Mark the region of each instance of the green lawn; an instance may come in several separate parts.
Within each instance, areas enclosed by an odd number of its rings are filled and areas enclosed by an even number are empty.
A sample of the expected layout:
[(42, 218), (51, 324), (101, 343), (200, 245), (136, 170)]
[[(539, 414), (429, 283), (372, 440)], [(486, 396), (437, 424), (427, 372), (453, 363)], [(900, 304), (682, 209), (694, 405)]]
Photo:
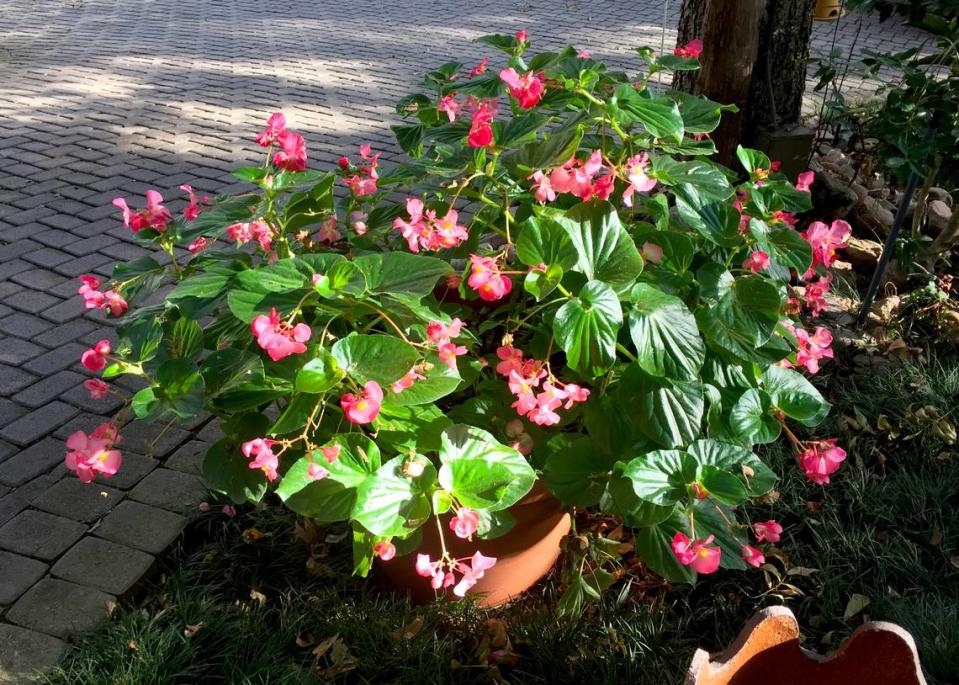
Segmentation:
[[(784, 475), (777, 500), (753, 506), (755, 519), (777, 518), (787, 527), (780, 548), (789, 559), (772, 562), (793, 571), (780, 582), (761, 573), (718, 573), (696, 587), (662, 588), (642, 580), (614, 587), (603, 605), (590, 607), (579, 621), (557, 620), (549, 609), (558, 594), (550, 578), (520, 603), (504, 610), (484, 611), (463, 603), (417, 608), (347, 576), (349, 552), (346, 542), (323, 541), (338, 529), (324, 529), (313, 548), (312, 575), (305, 570), (310, 549), (291, 535), (296, 519), (278, 507), (244, 512), (227, 524), (220, 514), (203, 519), (193, 537), (199, 540), (137, 604), (124, 608), (113, 623), (86, 639), (45, 682), (72, 685), (207, 683), (488, 683), (500, 676), (513, 683), (679, 683), (697, 644), (714, 650), (729, 641), (756, 608), (785, 602), (801, 620), (809, 649), (829, 650), (866, 617), (898, 622), (915, 635), (930, 683), (959, 683), (959, 455), (909, 412), (931, 404), (944, 413), (959, 410), (959, 358), (933, 360), (923, 369), (911, 366), (885, 374), (819, 379), (836, 407), (821, 435), (840, 435), (851, 455), (830, 487), (808, 484), (790, 456), (776, 445), (765, 456)], [(843, 620), (851, 596), (868, 597), (868, 607)], [(901, 434), (891, 441), (876, 426), (882, 413)], [(266, 535), (257, 542), (243, 541), (243, 531), (255, 527)], [(504, 653), (501, 626), (488, 620), (502, 619), (512, 652)]]

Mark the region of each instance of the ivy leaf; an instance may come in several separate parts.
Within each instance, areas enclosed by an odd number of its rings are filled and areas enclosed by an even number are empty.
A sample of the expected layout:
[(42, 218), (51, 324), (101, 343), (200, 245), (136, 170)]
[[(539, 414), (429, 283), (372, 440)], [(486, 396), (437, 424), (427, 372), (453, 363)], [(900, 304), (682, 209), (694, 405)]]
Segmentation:
[(634, 306), (629, 310), (628, 323), (630, 334), (637, 353), (637, 360), (640, 367), (650, 375), (680, 380), (697, 378), (705, 358), (705, 348), (695, 318), (680, 298), (665, 293), (652, 285), (642, 283), (635, 285), (629, 296)]
[(587, 283), (580, 291), (578, 296), (565, 303), (556, 313), (553, 323), (553, 331), (557, 342), (566, 354), (568, 366), (591, 379), (601, 375), (615, 362), (615, 348), (617, 335), (622, 323), (622, 310), (618, 297), (611, 287), (602, 281), (594, 280)]

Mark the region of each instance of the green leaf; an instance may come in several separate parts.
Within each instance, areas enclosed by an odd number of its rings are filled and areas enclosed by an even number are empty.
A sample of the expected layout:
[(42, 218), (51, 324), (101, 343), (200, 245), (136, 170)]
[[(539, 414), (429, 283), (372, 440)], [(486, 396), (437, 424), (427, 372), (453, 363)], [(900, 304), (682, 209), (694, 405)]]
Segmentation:
[(641, 283), (633, 287), (630, 298), (634, 303), (628, 317), (628, 326), (637, 354), (638, 365), (650, 375), (679, 380), (697, 379), (705, 357), (705, 348), (695, 318), (680, 298), (667, 294), (649, 284)]
[(698, 207), (691, 205), (681, 196), (676, 197), (676, 208), (683, 221), (693, 228), (708, 240), (723, 247), (738, 247), (742, 245), (743, 239), (738, 230), (740, 218), (739, 212), (729, 203), (724, 201), (716, 202), (709, 202)]
[(172, 329), (168, 343), (171, 356), (176, 357), (192, 358), (200, 353), (203, 347), (203, 332), (198, 322), (184, 317), (177, 320)]
[(605, 481), (614, 462), (612, 458), (598, 451), (591, 438), (581, 437), (570, 441), (562, 440), (559, 449), (550, 450), (545, 465), (543, 474), (544, 482), (551, 492), (567, 505), (585, 507), (594, 505), (599, 502), (605, 488)]
[(736, 506), (746, 500), (749, 496), (745, 486), (739, 477), (729, 472), (710, 464), (706, 464), (699, 467), (697, 479), (707, 491), (710, 496), (723, 503)]
[(132, 363), (142, 363), (153, 359), (156, 355), (163, 338), (163, 328), (161, 322), (156, 318), (135, 320), (118, 328), (119, 342), (117, 348), (117, 353), (124, 357), (124, 361)]
[(699, 329), (704, 332), (707, 343), (720, 352), (725, 351), (744, 361), (764, 361), (763, 357), (757, 355), (756, 349), (769, 340), (779, 320), (779, 313), (782, 302), (780, 292), (776, 287), (763, 278), (737, 278), (720, 298), (717, 305), (704, 307), (697, 311), (696, 316)]
[(295, 308), (301, 298), (301, 293), (295, 291), (279, 293), (238, 289), (228, 291), (227, 303), (230, 310), (237, 319), (249, 325), (257, 315), (268, 315), (271, 308), (275, 308), (278, 312), (288, 312)]
[(462, 378), (458, 370), (451, 368), (441, 361), (435, 352), (427, 352), (426, 357), (427, 363), (432, 365), (431, 370), (421, 372), (426, 378), (422, 380), (418, 380), (409, 388), (404, 389), (401, 393), (386, 392), (384, 403), (393, 406), (423, 405), (432, 403), (454, 392), (462, 384)]
[(398, 338), (385, 335), (367, 335), (353, 333), (339, 340), (332, 346), (332, 354), (342, 369), (356, 381), (363, 384), (370, 380), (375, 381), (385, 388), (405, 375), (420, 358), (416, 350)]
[(452, 493), (463, 505), (476, 509), (497, 508), (498, 503), (502, 500), (511, 481), (512, 475), (508, 468), (503, 464), (476, 459), (451, 460), (442, 466), (439, 473), (439, 482), (442, 487)]
[(623, 468), (622, 475), (630, 481), (635, 495), (639, 498), (659, 506), (667, 506), (675, 503), (685, 496), (688, 485), (696, 480), (697, 469), (695, 459), (685, 452), (677, 450), (656, 450), (631, 460)]
[(677, 161), (666, 155), (656, 155), (651, 158), (653, 171), (652, 175), (664, 185), (673, 187), (675, 192), (695, 208), (711, 202), (721, 202), (731, 197), (734, 191), (721, 167), (707, 161), (699, 159), (690, 161)]
[(513, 144), (531, 136), (535, 137), (534, 133), (545, 125), (549, 121), (549, 116), (536, 112), (530, 112), (522, 115), (513, 117), (504, 127), (497, 141), (501, 147), (507, 147)]
[(261, 166), (259, 167), (243, 167), (235, 169), (230, 173), (237, 179), (250, 182), (258, 185), (268, 171)]
[(297, 393), (305, 393), (318, 394), (326, 392), (337, 385), (345, 377), (345, 372), (328, 351), (322, 349), (317, 351), (316, 356), (308, 360), (297, 373), (295, 381), (295, 388)]
[(385, 537), (405, 537), (426, 522), (431, 512), (431, 505), (424, 491), (429, 485), (427, 474), (435, 478), (435, 471), (428, 470), (419, 478), (411, 478), (403, 475), (404, 456), (397, 456), (382, 466), (359, 485), (351, 518), (375, 535)]
[(514, 36), (506, 34), (490, 34), (474, 39), (478, 42), (485, 43), (506, 53), (511, 55), (518, 44)]
[[(682, 91), (670, 90), (664, 95), (677, 102), (687, 133), (709, 133), (713, 131), (719, 126), (723, 111), (735, 112), (739, 109), (734, 105), (722, 105), (702, 96), (695, 96)], [(660, 62), (668, 56), (660, 57)]]
[(541, 264), (560, 266), (565, 271), (577, 265), (578, 255), (570, 237), (563, 226), (546, 216), (541, 217), (531, 216), (523, 222), (516, 243), (517, 256), (525, 265), (534, 267)]
[(244, 350), (230, 349), (216, 350), (202, 361), (202, 371), (208, 393), (213, 396), (234, 388), (244, 383), (256, 384), (262, 382), (264, 373), (262, 360), (258, 355)]
[(157, 417), (156, 409), (158, 402), (158, 397), (152, 387), (146, 387), (135, 393), (131, 400), (131, 406), (137, 418), (143, 420), (148, 420)]
[(253, 212), (256, 201), (247, 195), (228, 199), (211, 208), (204, 209), (195, 220), (182, 224), (178, 224), (175, 238), (178, 245), (186, 245), (201, 236), (211, 236), (219, 234), (225, 228), (235, 223), (248, 222), (253, 219)]
[(418, 159), (422, 156), (423, 148), (424, 126), (420, 124), (417, 125), (407, 126), (394, 125), (390, 126), (401, 149), (413, 158)]
[(767, 155), (760, 151), (743, 147), (739, 144), (736, 151), (737, 157), (745, 169), (750, 174), (758, 169), (770, 170), (771, 162)]
[(267, 478), (261, 470), (248, 468), (250, 460), (243, 455), (239, 443), (227, 438), (219, 441), (210, 447), (204, 458), (202, 468), (204, 481), (214, 490), (227, 495), (234, 503), (258, 502), (267, 492)]
[(741, 558), (742, 545), (749, 540), (741, 539), (727, 521), (736, 522), (735, 512), (727, 506), (721, 504), (717, 505), (708, 500), (701, 500), (692, 502), (696, 533), (696, 537), (703, 538), (714, 535), (716, 544), (721, 548), (720, 564), (721, 568), (736, 570), (746, 570), (747, 566)]
[(562, 305), (556, 313), (553, 323), (553, 331), (557, 342), (566, 354), (569, 367), (591, 378), (601, 375), (615, 362), (617, 333), (622, 324), (622, 310), (618, 297), (610, 286), (600, 280), (590, 280), (580, 291), (578, 295)]
[(664, 447), (683, 447), (699, 437), (705, 405), (702, 386), (699, 382), (685, 381), (674, 381), (649, 376), (635, 363), (628, 366), (621, 382), (620, 397), (637, 411), (636, 417), (639, 427), (647, 437)]
[(672, 506), (661, 506), (640, 498), (636, 494), (633, 488), (631, 480), (622, 475), (621, 471), (624, 464), (620, 463), (608, 481), (608, 494), (612, 501), (612, 507), (609, 506), (609, 500), (601, 504), (603, 510), (621, 516), (625, 524), (635, 528), (639, 528), (657, 524), (668, 518), (673, 510)]
[(453, 477), (447, 466), (454, 462), (482, 462), (505, 466), (511, 474), (511, 479), (502, 495), (494, 505), (483, 507), (491, 511), (500, 511), (513, 505), (529, 492), (535, 481), (535, 473), (526, 460), (519, 452), (498, 442), (492, 435), (480, 429), (462, 424), (456, 424), (446, 429), (442, 435), (439, 456), (443, 465), (440, 470), (440, 483), (444, 486)]
[(767, 253), (773, 263), (783, 267), (795, 269), (799, 274), (805, 273), (809, 268), (812, 262), (812, 249), (809, 243), (794, 229), (788, 226), (778, 226), (770, 227), (764, 222), (753, 217), (749, 222), (750, 235), (756, 240), (757, 248)]
[(744, 440), (754, 443), (763, 444), (773, 442), (778, 438), (781, 431), (781, 425), (772, 412), (772, 405), (768, 395), (764, 391), (757, 389), (749, 389), (743, 393), (741, 397), (731, 409), (729, 423), (734, 433)]
[[(756, 497), (767, 493), (774, 487), (777, 477), (774, 472), (761, 461), (750, 449), (714, 440), (698, 440), (687, 447), (686, 451), (694, 457), (700, 466), (708, 464), (738, 475), (746, 486), (750, 496)], [(753, 473), (748, 475), (747, 470)]]
[(552, 264), (547, 267), (545, 271), (540, 269), (534, 269), (529, 272), (524, 279), (524, 289), (535, 297), (537, 301), (541, 301), (556, 289), (561, 282), (564, 274), (563, 268), (556, 264)]
[(558, 223), (567, 233), (579, 258), (574, 268), (592, 280), (599, 280), (612, 285), (631, 283), (642, 271), (643, 261), (632, 239), (623, 227), (614, 206), (607, 202), (589, 202), (576, 205), (564, 213), (550, 213), (549, 217)]
[(638, 122), (655, 138), (669, 138), (680, 143), (684, 134), (684, 123), (676, 102), (661, 96), (645, 97), (630, 84), (625, 84), (619, 87), (609, 102), (609, 110), (620, 123), (627, 124)]
[(679, 563), (671, 547), (672, 539), (676, 532), (684, 531), (688, 532), (688, 522), (681, 508), (676, 507), (668, 519), (658, 524), (640, 529), (636, 534), (636, 553), (650, 569), (667, 580), (691, 584), (695, 582), (696, 574), (692, 569)]
[(541, 140), (528, 143), (519, 149), (509, 150), (501, 156), (501, 163), (517, 178), (528, 178), (537, 170), (547, 169), (567, 162), (576, 152), (583, 134), (582, 130), (579, 126), (577, 120), (573, 120), (548, 134)]
[(366, 280), (366, 286), (370, 292), (380, 294), (407, 295), (423, 297), (431, 293), (439, 279), (453, 271), (447, 262), (438, 258), (401, 252), (364, 255), (355, 259), (352, 263), (363, 272)]
[(512, 530), (516, 522), (515, 517), (507, 510), (492, 512), (484, 510), (477, 510), (480, 518), (477, 530), (477, 534), (480, 539), (487, 540), (495, 539), (503, 536)]
[(306, 287), (309, 281), (307, 273), (297, 267), (298, 261), (294, 258), (288, 258), (254, 269), (243, 270), (236, 274), (236, 278), (241, 288), (258, 292), (283, 292)]
[(453, 423), (439, 408), (432, 404), (409, 406), (400, 406), (385, 402), (373, 423), (377, 438), (377, 442), (386, 449), (400, 453), (407, 453), (410, 449), (421, 452), (437, 452), (440, 448), (442, 432)]
[(816, 388), (801, 374), (793, 370), (771, 365), (761, 376), (763, 389), (769, 396), (772, 406), (782, 411), (787, 416), (806, 426), (815, 426), (820, 424), (828, 414), (831, 406)]

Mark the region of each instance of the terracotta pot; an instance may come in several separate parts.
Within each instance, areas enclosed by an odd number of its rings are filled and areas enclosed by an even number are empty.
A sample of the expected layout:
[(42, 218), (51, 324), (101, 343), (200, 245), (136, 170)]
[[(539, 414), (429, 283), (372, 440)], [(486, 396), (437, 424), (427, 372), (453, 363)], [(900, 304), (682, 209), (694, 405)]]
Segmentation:
[(784, 607), (771, 607), (755, 614), (727, 650), (712, 657), (702, 649), (696, 652), (687, 675), (686, 685), (843, 685), (925, 685), (913, 639), (907, 631), (892, 623), (870, 622), (859, 626), (837, 651), (825, 656), (810, 653), (800, 648), (798, 623), (790, 610)]
[[(560, 540), (568, 534), (571, 525), (570, 518), (560, 503), (538, 480), (531, 492), (508, 510), (516, 519), (516, 525), (504, 536), (491, 540), (481, 540), (475, 537), (472, 542), (458, 538), (448, 529), (449, 514), (441, 517), (447, 549), (458, 558), (470, 556), (478, 549), (483, 555), (497, 557), (497, 564), (487, 571), (470, 592), (477, 600), (478, 606), (493, 607), (516, 598), (546, 575), (555, 563), (560, 553)], [(378, 573), (386, 586), (410, 595), (414, 602), (425, 603), (434, 600), (436, 596), (427, 579), (416, 575), (414, 567), (415, 555), (409, 555), (378, 564)], [(435, 520), (423, 527), (423, 540), (420, 550), (435, 559), (442, 555)]]
[(814, 19), (821, 20), (830, 21), (839, 19), (842, 15), (842, 5), (841, 0), (817, 0), (814, 12)]

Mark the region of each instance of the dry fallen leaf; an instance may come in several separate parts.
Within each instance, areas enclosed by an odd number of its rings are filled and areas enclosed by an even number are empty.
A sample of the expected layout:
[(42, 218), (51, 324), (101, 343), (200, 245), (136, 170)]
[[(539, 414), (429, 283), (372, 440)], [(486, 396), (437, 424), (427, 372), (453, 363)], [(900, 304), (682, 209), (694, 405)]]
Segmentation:
[(302, 633), (297, 636), (295, 642), (297, 646), (303, 648), (308, 647), (312, 645), (314, 641), (313, 636), (307, 633)]
[(256, 543), (266, 535), (258, 529), (253, 527), (243, 531), (242, 536), (243, 541), (248, 544)]
[(126, 645), (129, 650), (133, 652), (138, 652), (138, 645), (136, 641), (132, 639), (127, 641)]
[(204, 622), (200, 622), (195, 624), (189, 624), (185, 627), (184, 632), (184, 637), (191, 638), (197, 634), (204, 626)]
[(335, 635), (320, 642), (312, 651), (313, 655), (318, 658), (320, 658), (325, 655), (339, 638), (338, 634)]
[(939, 546), (943, 539), (943, 533), (939, 528), (935, 528), (932, 533), (930, 540), (930, 544), (934, 546)]
[(864, 595), (858, 594), (853, 594), (848, 601), (843, 617), (844, 620), (848, 620), (863, 610), (869, 605), (871, 600)]
[(251, 589), (250, 594), (251, 600), (257, 601), (261, 607), (265, 604), (267, 598), (264, 594), (260, 592), (255, 589)]
[(405, 626), (395, 630), (390, 633), (391, 637), (398, 640), (410, 640), (417, 635), (424, 625), (424, 620), (422, 616), (418, 616)]

